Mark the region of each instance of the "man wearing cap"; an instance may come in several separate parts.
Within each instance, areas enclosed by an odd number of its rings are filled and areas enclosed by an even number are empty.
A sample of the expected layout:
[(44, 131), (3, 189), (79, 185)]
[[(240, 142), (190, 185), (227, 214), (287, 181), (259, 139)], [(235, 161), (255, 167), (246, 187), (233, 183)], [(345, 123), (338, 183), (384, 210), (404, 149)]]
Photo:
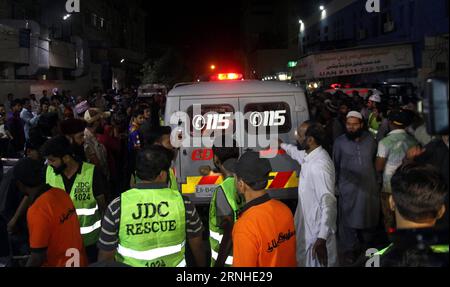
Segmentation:
[(364, 121), (362, 115), (358, 112), (352, 111), (348, 113), (346, 123), (346, 133), (336, 139), (333, 149), (333, 158), (336, 174), (336, 182), (338, 198), (338, 208), (339, 224), (338, 229), (340, 248), (344, 253), (346, 262), (344, 264), (348, 265), (352, 264), (357, 257), (362, 252), (369, 248), (373, 229), (377, 226), (379, 219), (379, 206), (380, 202), (374, 160), (377, 150), (377, 145), (370, 133), (364, 130)]
[(269, 175), (272, 170), (269, 160), (264, 158), (260, 158), (259, 153), (253, 152), (247, 152), (238, 160), (233, 169), (236, 176), (236, 187), (239, 193), (244, 196), (246, 204), (240, 211), (238, 219), (234, 225), (232, 237), (233, 243), (233, 267), (296, 267), (296, 239), (294, 221), (291, 210), (284, 204), (277, 200), (271, 199), (265, 190), (269, 180)]
[(103, 132), (102, 130), (104, 125), (104, 119), (110, 116), (110, 112), (103, 112), (95, 108), (91, 108), (86, 111), (84, 115), (84, 119), (87, 123), (87, 127), (84, 132), (84, 138), (85, 142), (84, 145), (86, 157), (88, 162), (93, 164), (99, 168), (108, 180), (110, 176), (106, 149), (97, 139), (96, 135)]
[(404, 130), (410, 124), (408, 114), (400, 110), (393, 110), (388, 114), (389, 125), (391, 132), (383, 139), (379, 142), (376, 161), (376, 171), (383, 174), (383, 181), (381, 197), (381, 202), (386, 230), (389, 231), (395, 227), (395, 220), (388, 201), (391, 194), (391, 179), (396, 170), (401, 164), (407, 153), (410, 148), (417, 145), (417, 141)]
[(297, 139), (298, 145), (288, 145), (281, 142), (281, 148), (291, 157), (301, 165), (301, 170), (299, 180), (299, 201), (295, 217), (295, 224), (297, 228), (297, 262), (300, 267), (333, 267), (338, 265), (336, 238), (336, 227), (337, 207), (335, 193), (335, 170), (333, 162), (327, 152), (322, 146), (326, 140), (325, 131), (321, 125), (313, 122), (305, 122), (299, 126), (297, 133)]
[[(57, 188), (53, 188), (45, 183), (45, 176), (44, 165), (40, 162), (27, 158), (18, 162), (13, 170), (14, 176), (17, 182), (18, 189), (28, 197), (31, 203), (27, 213), (27, 221), (31, 254), (26, 266), (31, 267), (75, 267), (86, 266), (87, 262), (79, 225), (75, 208), (69, 196), (62, 190)], [(66, 254), (68, 250), (73, 250), (75, 260)]]
[(368, 113), (368, 115), (367, 120), (370, 133), (375, 137), (376, 137), (379, 128), (381, 124), (382, 120), (380, 112), (381, 97), (378, 93), (374, 93), (369, 99), (368, 101), (367, 108), (368, 108), (367, 112), (363, 110), (363, 114)]
[(364, 119), (366, 120), (368, 119), (370, 114), (377, 103), (381, 103), (381, 97), (378, 91), (376, 94), (373, 90), (369, 90), (368, 93), (368, 98), (366, 106), (361, 110), (361, 113)]

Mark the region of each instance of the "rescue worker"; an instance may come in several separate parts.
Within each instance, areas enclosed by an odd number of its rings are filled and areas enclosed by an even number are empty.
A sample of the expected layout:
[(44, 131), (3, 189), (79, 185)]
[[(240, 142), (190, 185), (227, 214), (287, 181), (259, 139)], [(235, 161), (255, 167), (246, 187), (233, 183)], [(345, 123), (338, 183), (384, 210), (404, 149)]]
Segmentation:
[[(13, 169), (14, 176), (18, 189), (28, 197), (30, 202), (30, 206), (27, 211), (27, 223), (29, 235), (29, 242), (31, 254), (26, 265), (28, 267), (73, 267), (86, 266), (87, 260), (80, 231), (80, 226), (76, 216), (74, 205), (69, 197), (63, 190), (55, 188), (45, 184), (44, 169), (42, 162), (33, 160), (30, 158), (26, 158), (19, 161)], [(72, 262), (71, 257), (67, 255), (67, 250), (78, 250), (78, 262)]]
[(380, 256), (380, 267), (435, 267), (448, 266), (449, 255), (448, 234), (448, 230), (441, 234), (436, 231), (435, 227), (436, 221), (443, 217), (445, 210), (445, 206), (446, 186), (438, 171), (433, 167), (429, 165), (423, 165), (412, 163), (401, 166), (396, 172), (392, 178), (391, 182), (392, 188), (392, 195), (389, 201), (391, 209), (395, 212), (397, 230), (394, 234), (394, 239), (391, 245), (377, 253), (376, 255)]
[(381, 112), (380, 108), (381, 104), (381, 97), (378, 93), (374, 93), (369, 99), (367, 105), (369, 113), (367, 120), (369, 131), (372, 135), (375, 139), (382, 121), (381, 116)]
[(290, 209), (283, 203), (270, 197), (266, 190), (272, 169), (269, 159), (261, 158), (257, 152), (248, 152), (242, 155), (234, 166), (233, 170), (236, 176), (236, 187), (239, 193), (244, 195), (246, 205), (239, 211), (239, 217), (233, 229), (233, 267), (296, 267), (296, 238), (295, 233), (294, 218)]
[(99, 235), (101, 223), (101, 217), (106, 207), (105, 192), (108, 189), (105, 177), (98, 168), (91, 164), (75, 160), (69, 140), (64, 136), (58, 136), (46, 142), (42, 148), (42, 154), (46, 159), (48, 163), (46, 174), (46, 183), (53, 187), (61, 189), (69, 193), (75, 207), (80, 223), (80, 229), (88, 258), (90, 263), (97, 261), (97, 255), (98, 251), (96, 245)]
[[(168, 126), (160, 126), (162, 127), (157, 127), (151, 130), (143, 130), (144, 140), (144, 146), (150, 146), (154, 145), (161, 146), (165, 148), (167, 153), (171, 160), (171, 167), (169, 171), (169, 177), (170, 181), (169, 182), (170, 188), (174, 189), (179, 191), (174, 163), (177, 155), (177, 150), (171, 143), (171, 135), (172, 129)], [(136, 180), (135, 178), (131, 180)]]
[(98, 246), (100, 250), (99, 261), (115, 261), (135, 267), (186, 267), (185, 252), (185, 244), (187, 240), (198, 267), (206, 266), (206, 257), (204, 251), (202, 239), (203, 226), (195, 207), (189, 199), (185, 198), (178, 192), (168, 187), (168, 177), (170, 165), (170, 159), (162, 147), (154, 146), (140, 150), (137, 155), (136, 171), (139, 181), (134, 189), (130, 189), (114, 200), (108, 207), (102, 223), (102, 227)]
[(214, 192), (211, 200), (209, 214), (209, 223), (210, 235), (209, 240), (211, 247), (211, 267), (215, 267), (232, 266), (233, 262), (232, 249), (232, 240), (231, 240), (234, 223), (237, 219), (238, 212), (243, 206), (244, 201), (237, 191), (234, 174), (229, 170), (233, 168), (239, 157), (239, 149), (235, 141), (231, 139), (230, 146), (226, 144), (226, 136), (218, 138), (222, 141), (213, 145), (213, 159), (215, 167), (219, 170), (223, 178), (223, 182), (219, 186)]

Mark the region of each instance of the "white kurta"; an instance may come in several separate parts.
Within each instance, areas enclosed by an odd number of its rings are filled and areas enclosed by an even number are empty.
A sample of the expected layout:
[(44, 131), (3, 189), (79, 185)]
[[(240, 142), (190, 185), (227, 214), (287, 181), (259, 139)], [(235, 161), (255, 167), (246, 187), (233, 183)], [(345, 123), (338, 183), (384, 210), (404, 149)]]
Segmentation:
[(312, 251), (314, 244), (318, 238), (325, 239), (327, 244), (328, 260), (328, 267), (338, 266), (338, 260), (336, 236), (337, 204), (335, 194), (335, 170), (333, 162), (327, 152), (321, 146), (309, 154), (304, 151), (299, 151), (296, 146), (292, 145), (282, 144), (281, 148), (285, 150), (290, 157), (299, 162), (301, 169), (299, 180), (298, 195), (298, 204), (295, 216), (296, 233), (297, 243), (297, 261), (299, 267), (322, 267), (318, 260), (313, 257)]

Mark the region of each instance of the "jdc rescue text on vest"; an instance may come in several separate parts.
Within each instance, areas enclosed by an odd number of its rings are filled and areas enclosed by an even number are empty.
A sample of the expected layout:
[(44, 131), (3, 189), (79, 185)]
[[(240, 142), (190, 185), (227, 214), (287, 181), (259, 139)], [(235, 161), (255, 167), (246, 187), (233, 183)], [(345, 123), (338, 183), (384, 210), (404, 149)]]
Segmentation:
[(169, 209), (169, 202), (160, 202), (159, 204), (151, 203), (140, 203), (136, 204), (136, 211), (132, 213), (132, 219), (141, 221), (139, 223), (129, 224), (126, 225), (126, 229), (127, 235), (138, 235), (151, 233), (175, 231), (176, 229), (176, 220), (159, 221), (155, 221), (151, 220), (147, 222), (141, 222), (147, 219), (153, 219), (156, 217), (161, 218), (165, 218), (170, 214)]

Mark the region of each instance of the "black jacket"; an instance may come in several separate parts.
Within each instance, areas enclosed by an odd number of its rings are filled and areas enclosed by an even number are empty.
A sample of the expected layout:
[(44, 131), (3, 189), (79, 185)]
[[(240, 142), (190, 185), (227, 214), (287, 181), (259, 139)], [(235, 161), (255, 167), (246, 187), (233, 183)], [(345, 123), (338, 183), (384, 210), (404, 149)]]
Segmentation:
[(393, 237), (393, 244), (380, 256), (380, 267), (447, 267), (449, 262), (449, 252), (438, 252), (433, 248), (437, 246), (446, 246), (448, 251), (448, 230), (445, 232), (439, 232), (435, 229), (415, 229), (413, 230), (397, 230)]

